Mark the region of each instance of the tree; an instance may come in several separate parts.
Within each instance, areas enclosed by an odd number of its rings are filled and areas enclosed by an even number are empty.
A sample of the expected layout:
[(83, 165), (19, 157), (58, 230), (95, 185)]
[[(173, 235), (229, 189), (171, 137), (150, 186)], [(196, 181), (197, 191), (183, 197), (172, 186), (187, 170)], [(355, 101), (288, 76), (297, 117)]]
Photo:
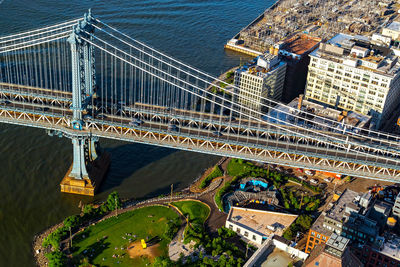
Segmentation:
[(159, 256), (161, 257), (156, 257), (154, 262), (153, 265), (155, 267), (171, 267), (175, 266), (174, 262), (173, 262), (168, 258), (170, 257), (163, 256)]
[(296, 223), (302, 228), (302, 232), (303, 231), (310, 228), (312, 223), (312, 217), (309, 215), (301, 215), (297, 218)]
[(109, 211), (112, 211), (118, 208), (119, 210), (122, 206), (122, 203), (119, 196), (118, 192), (114, 191), (115, 192), (110, 193), (107, 199), (106, 204), (107, 207)]
[(65, 258), (64, 254), (60, 251), (56, 250), (56, 251), (49, 253), (48, 253), (45, 255), (49, 262), (49, 266), (52, 267), (60, 267), (64, 266), (65, 262)]
[(283, 234), (283, 237), (288, 240), (292, 240), (294, 236), (292, 229), (292, 227), (290, 227), (286, 229)]
[(89, 205), (85, 205), (83, 209), (83, 210), (84, 215), (93, 215), (93, 214), (95, 211), (95, 209), (93, 205), (91, 204), (87, 204)]
[(73, 228), (79, 225), (80, 223), (80, 216), (76, 215), (74, 215), (67, 217), (64, 221), (64, 226), (68, 228), (70, 227)]

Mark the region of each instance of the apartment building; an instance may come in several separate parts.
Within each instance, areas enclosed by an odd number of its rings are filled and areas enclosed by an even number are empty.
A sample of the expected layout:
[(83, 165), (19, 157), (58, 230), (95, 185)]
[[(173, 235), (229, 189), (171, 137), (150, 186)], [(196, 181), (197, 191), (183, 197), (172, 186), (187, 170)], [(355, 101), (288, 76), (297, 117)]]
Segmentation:
[(242, 111), (259, 117), (259, 112), (266, 112), (266, 110), (263, 106), (264, 102), (261, 98), (271, 98), (277, 100), (281, 100), (285, 77), (286, 67), (286, 63), (279, 60), (278, 56), (270, 54), (264, 54), (264, 55), (257, 57), (252, 64), (245, 65), (235, 71), (235, 86), (238, 88), (236, 92), (237, 96), (235, 100), (246, 107), (248, 107)]
[(331, 106), (339, 109), (358, 112), (372, 117), (371, 122), (371, 127), (376, 129), (380, 127), (382, 122), (390, 117), (393, 111), (397, 108), (397, 104), (400, 98), (400, 83), (399, 74), (400, 65), (398, 58), (389, 46), (385, 45), (380, 40), (372, 40), (363, 36), (354, 36), (343, 34), (339, 34), (325, 43), (321, 43), (318, 49), (310, 54), (310, 61), (305, 92), (305, 98), (311, 100)]

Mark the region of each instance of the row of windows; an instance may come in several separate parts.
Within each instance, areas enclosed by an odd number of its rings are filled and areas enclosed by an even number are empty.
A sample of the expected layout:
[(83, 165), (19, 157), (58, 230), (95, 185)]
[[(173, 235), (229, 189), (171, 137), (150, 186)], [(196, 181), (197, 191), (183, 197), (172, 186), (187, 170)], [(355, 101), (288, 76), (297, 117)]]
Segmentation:
[[(381, 91), (383, 90), (378, 90), (377, 88), (370, 86), (368, 91), (367, 88), (369, 87), (365, 84), (361, 84), (361, 88), (358, 84), (353, 85), (344, 83), (340, 84), (338, 84), (329, 80), (325, 80), (324, 87), (329, 90), (331, 87), (336, 90), (337, 90), (341, 88), (351, 88), (357, 92), (364, 94), (367, 94), (372, 96), (376, 96), (378, 91), (378, 98), (382, 98), (382, 100), (385, 96), (384, 92)], [(324, 83), (320, 80), (308, 79), (307, 88), (307, 90), (312, 88), (313, 87), (320, 89), (323, 84)]]
[[(343, 74), (342, 70), (344, 70), (347, 77), (351, 77), (352, 75), (355, 79), (370, 80), (368, 79), (377, 80), (381, 80), (386, 83), (390, 81), (389, 80), (388, 78), (378, 76), (373, 74), (371, 75), (361, 70), (356, 68), (344, 67), (340, 65), (321, 59), (320, 58), (320, 63), (319, 67), (322, 68), (327, 69), (331, 71), (336, 68), (336, 73), (341, 74)], [(311, 61), (312, 62), (311, 66), (316, 67), (319, 60), (318, 59), (313, 57)], [(325, 65), (329, 65), (326, 68)]]
[[(236, 231), (239, 235), (241, 233), (241, 229), (238, 227), (237, 226)], [(249, 232), (248, 231), (244, 231), (244, 236), (247, 237), (249, 236)], [(229, 229), (234, 230), (233, 225), (231, 224), (229, 224)], [(257, 240), (257, 236), (253, 234), (252, 237), (253, 240)]]
[(368, 79), (365, 75), (362, 77), (358, 75), (353, 75), (353, 76), (349, 73), (345, 72), (343, 77), (341, 72), (336, 71), (336, 75), (324, 71), (312, 65), (310, 66), (315, 67), (315, 69), (310, 69), (308, 76), (311, 77), (317, 77), (320, 79), (324, 79), (324, 77), (329, 77), (334, 78), (337, 80), (342, 80), (346, 82), (348, 82), (352, 81), (353, 83), (360, 84), (361, 82), (365, 84), (366, 87), (368, 83), (369, 83), (375, 86), (380, 86), (384, 88), (388, 88), (388, 80), (383, 78), (382, 77), (382, 82), (379, 82), (379, 78), (376, 78), (376, 80), (373, 80), (368, 77)]

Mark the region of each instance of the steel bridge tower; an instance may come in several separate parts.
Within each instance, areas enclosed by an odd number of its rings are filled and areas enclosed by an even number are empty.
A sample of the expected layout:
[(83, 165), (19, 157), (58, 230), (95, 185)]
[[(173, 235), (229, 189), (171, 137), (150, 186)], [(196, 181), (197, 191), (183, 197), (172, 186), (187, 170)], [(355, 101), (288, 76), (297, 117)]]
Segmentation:
[(72, 84), (72, 103), (71, 107), (73, 114), (71, 124), (75, 134), (68, 136), (72, 141), (73, 147), (73, 164), (61, 183), (61, 192), (75, 193), (87, 195), (94, 195), (95, 192), (106, 172), (109, 165), (109, 155), (104, 152), (101, 158), (98, 154), (98, 138), (92, 136), (83, 130), (85, 115), (94, 115), (95, 108), (93, 104), (95, 96), (95, 88), (96, 84), (95, 73), (95, 61), (94, 50), (92, 45), (82, 39), (82, 37), (90, 39), (89, 33), (93, 33), (94, 29), (93, 24), (96, 23), (90, 11), (84, 15), (84, 20), (80, 21), (74, 28), (67, 41), (69, 42), (71, 50)]

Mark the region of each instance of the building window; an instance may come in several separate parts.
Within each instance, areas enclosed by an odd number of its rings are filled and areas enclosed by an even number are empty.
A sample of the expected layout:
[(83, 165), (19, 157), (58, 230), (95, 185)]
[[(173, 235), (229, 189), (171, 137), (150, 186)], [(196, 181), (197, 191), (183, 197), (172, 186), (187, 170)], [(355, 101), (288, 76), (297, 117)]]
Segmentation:
[(239, 235), (240, 233), (240, 229), (241, 228), (237, 227), (236, 231)]
[(249, 234), (246, 230), (244, 233), (245, 238), (246, 237), (250, 236), (249, 235)]
[(254, 240), (258, 239), (256, 237), (256, 235), (253, 235), (252, 239), (253, 237), (253, 241)]
[(229, 229), (233, 230), (233, 225), (231, 224), (229, 224)]

